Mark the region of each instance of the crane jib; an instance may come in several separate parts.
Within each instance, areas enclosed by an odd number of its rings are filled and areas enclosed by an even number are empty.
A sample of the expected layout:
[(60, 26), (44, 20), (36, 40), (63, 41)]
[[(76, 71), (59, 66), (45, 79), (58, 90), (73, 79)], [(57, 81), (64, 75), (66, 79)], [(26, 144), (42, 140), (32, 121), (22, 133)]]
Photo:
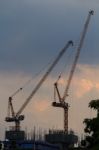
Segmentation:
[(80, 41), (78, 45), (77, 52), (76, 50), (76, 55), (71, 69), (70, 74), (68, 79), (66, 88), (64, 92), (64, 94), (62, 98), (62, 102), (63, 101), (65, 100), (67, 95), (68, 95), (68, 91), (71, 83), (72, 78), (74, 74), (75, 69), (78, 61), (81, 50), (83, 45), (84, 41), (87, 31), (88, 27), (91, 17), (92, 14), (93, 16), (94, 12), (92, 9), (89, 13), (86, 21), (83, 29)]
[(16, 114), (16, 117), (20, 115), (31, 99), (35, 94), (41, 86), (48, 76), (57, 63), (66, 51), (69, 47), (71, 44), (73, 47), (73, 42), (72, 41), (68, 41), (68, 42), (65, 46), (59, 53), (55, 60), (54, 61), (48, 69), (47, 71), (41, 79), (34, 89), (31, 93), (30, 95), (26, 100), (22, 106)]

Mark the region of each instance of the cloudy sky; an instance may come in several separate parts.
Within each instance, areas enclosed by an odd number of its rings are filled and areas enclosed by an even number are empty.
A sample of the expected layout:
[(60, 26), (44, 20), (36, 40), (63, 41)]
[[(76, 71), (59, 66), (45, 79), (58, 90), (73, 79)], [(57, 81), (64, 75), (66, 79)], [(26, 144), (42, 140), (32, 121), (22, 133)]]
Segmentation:
[[(29, 80), (33, 77), (31, 84), (25, 87), (23, 91), (16, 95), (14, 103), (14, 106), (17, 111), (33, 89), (37, 83), (37, 81), (42, 77), (42, 73), (36, 78), (34, 78), (35, 74), (41, 70), (44, 66), (48, 67), (48, 63), (55, 57), (61, 48), (65, 45), (67, 41), (72, 39), (76, 45), (78, 44), (80, 35), (82, 31), (89, 10), (93, 9), (95, 12), (94, 16), (92, 16), (83, 48), (81, 54), (72, 83), (70, 89), (69, 94), (68, 101), (70, 105), (69, 114), (69, 129), (73, 128), (72, 129), (79, 134), (83, 133), (84, 126), (82, 122), (85, 117), (92, 117), (94, 114), (94, 112), (88, 109), (88, 102), (92, 99), (98, 98), (99, 84), (99, 49), (99, 41), (98, 43), (99, 35), (98, 29), (99, 23), (99, 4), (98, 0), (32, 0), (0, 0), (0, 138), (3, 138), (5, 128), (9, 126), (8, 124), (4, 122), (4, 119), (7, 114), (7, 109), (8, 97), (12, 94)], [(60, 109), (52, 108), (51, 103), (53, 100), (53, 84), (56, 80), (60, 71), (65, 67), (63, 67), (66, 63), (68, 64), (67, 68), (72, 62), (72, 58), (74, 54), (71, 49), (63, 58), (35, 96), (33, 98), (29, 104), (24, 111), (25, 117), (24, 124), (22, 124), (23, 128), (28, 127), (26, 128), (31, 129), (35, 126), (43, 128), (52, 128), (63, 129), (63, 111)], [(63, 75), (60, 83), (64, 88), (67, 77), (68, 68)], [(72, 57), (68, 59), (71, 53)]]

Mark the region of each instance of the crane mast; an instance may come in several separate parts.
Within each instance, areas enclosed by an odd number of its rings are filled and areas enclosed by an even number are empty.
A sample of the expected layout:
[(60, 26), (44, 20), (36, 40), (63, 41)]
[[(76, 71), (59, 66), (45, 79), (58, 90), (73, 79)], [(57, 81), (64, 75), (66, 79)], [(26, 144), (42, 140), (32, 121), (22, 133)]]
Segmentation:
[[(12, 103), (12, 97), (9, 98), (9, 103), (10, 107), (9, 108), (11, 109), (12, 115), (11, 117), (7, 116), (5, 120), (8, 122), (15, 122), (15, 130), (18, 130), (19, 132), (20, 128), (20, 121), (24, 120), (24, 115), (21, 115), (22, 112), (25, 108), (32, 98), (36, 93), (46, 79), (55, 66), (66, 51), (69, 47), (71, 44), (73, 47), (73, 43), (72, 41), (68, 41), (66, 45), (64, 47), (59, 53), (56, 58), (48, 69), (47, 71), (38, 83), (31, 93), (22, 106), (16, 114), (15, 115)], [(22, 88), (20, 89), (19, 90), (15, 92), (15, 94), (21, 90)]]
[(87, 31), (91, 17), (94, 13), (94, 12), (95, 11), (91, 10), (88, 15), (87, 19), (84, 26), (80, 41), (77, 49), (76, 52), (75, 58), (70, 71), (69, 78), (68, 78), (66, 87), (64, 91), (63, 97), (60, 96), (60, 93), (58, 88), (58, 84), (57, 81), (54, 85), (54, 87), (58, 96), (59, 102), (59, 103), (54, 102), (53, 101), (52, 106), (57, 107), (63, 108), (64, 110), (64, 130), (67, 134), (68, 132), (68, 107), (69, 109), (68, 103), (65, 102), (66, 98), (68, 95), (68, 91), (70, 87), (71, 82), (74, 74), (74, 72), (76, 68), (76, 67), (80, 54), (84, 41)]

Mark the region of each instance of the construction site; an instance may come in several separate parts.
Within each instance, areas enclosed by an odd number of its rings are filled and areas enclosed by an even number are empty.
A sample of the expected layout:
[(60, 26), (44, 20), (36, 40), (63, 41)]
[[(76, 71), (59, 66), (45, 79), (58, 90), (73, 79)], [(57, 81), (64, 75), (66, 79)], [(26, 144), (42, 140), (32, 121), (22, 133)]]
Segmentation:
[(40, 80), (27, 98), (17, 112), (14, 109), (13, 102), (14, 98), (18, 93), (22, 91), (24, 87), (22, 87), (17, 90), (9, 97), (8, 102), (8, 112), (6, 118), (5, 116), (5, 121), (8, 123), (14, 123), (15, 125), (10, 128), (11, 129), (5, 131), (5, 139), (1, 144), (1, 149), (4, 150), (60, 150), (77, 149), (78, 143), (78, 134), (77, 136), (73, 130), (69, 131), (68, 124), (68, 120), (69, 116), (68, 112), (70, 107), (68, 102), (67, 99), (69, 95), (69, 91), (72, 80), (72, 79), (75, 75), (75, 72), (76, 68), (80, 55), (81, 50), (83, 46), (83, 45), (88, 29), (91, 18), (95, 11), (91, 10), (89, 12), (82, 31), (80, 37), (79, 42), (76, 49), (75, 50), (75, 55), (73, 60), (72, 63), (67, 81), (65, 85), (65, 88), (62, 95), (60, 88), (59, 90), (59, 80), (61, 79), (62, 73), (59, 73), (58, 79), (56, 76), (56, 81), (54, 84), (54, 98), (52, 103), (51, 106), (54, 109), (61, 109), (63, 112), (64, 117), (63, 124), (63, 129), (50, 129), (46, 132), (36, 131), (36, 127), (34, 127), (33, 132), (28, 135), (25, 131), (21, 129), (21, 122), (24, 121), (25, 117), (26, 116), (22, 115), (23, 112), (26, 107), (28, 107), (28, 103), (29, 103), (40, 88), (51, 72), (57, 64), (66, 51), (71, 47), (72, 47), (76, 44), (71, 40), (69, 40), (66, 44), (61, 50), (56, 57)]

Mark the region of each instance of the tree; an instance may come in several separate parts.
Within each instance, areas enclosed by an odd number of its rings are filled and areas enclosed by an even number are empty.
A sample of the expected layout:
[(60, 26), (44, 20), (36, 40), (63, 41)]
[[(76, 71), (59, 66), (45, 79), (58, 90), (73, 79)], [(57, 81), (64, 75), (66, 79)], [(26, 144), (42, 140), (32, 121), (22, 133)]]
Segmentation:
[(2, 149), (2, 142), (0, 140), (0, 150)]
[[(92, 100), (89, 104), (89, 106), (90, 108), (95, 110), (96, 112), (97, 110), (97, 116), (94, 118), (90, 119), (86, 118), (84, 121), (85, 127), (84, 131), (85, 131), (86, 134), (87, 132), (86, 140), (89, 144), (89, 147), (93, 147), (97, 145), (99, 145), (99, 99), (95, 100)], [(99, 147), (98, 148), (99, 150)]]

